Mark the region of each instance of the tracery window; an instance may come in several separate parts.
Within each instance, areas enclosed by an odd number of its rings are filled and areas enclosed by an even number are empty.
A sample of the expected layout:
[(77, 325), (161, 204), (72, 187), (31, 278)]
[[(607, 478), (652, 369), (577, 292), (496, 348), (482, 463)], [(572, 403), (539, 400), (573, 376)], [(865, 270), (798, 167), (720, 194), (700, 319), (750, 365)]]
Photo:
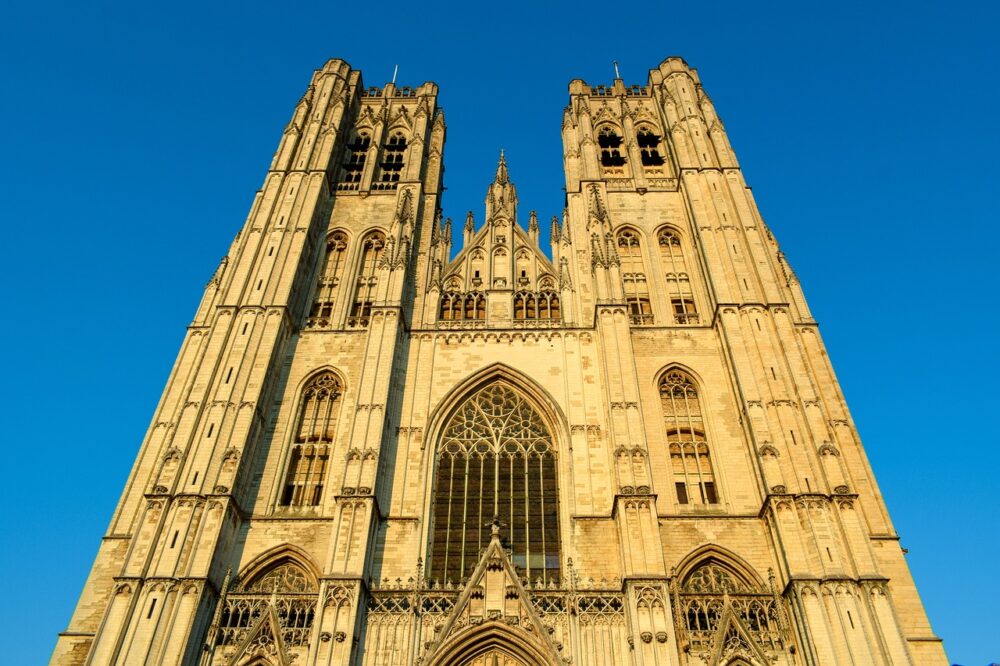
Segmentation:
[(283, 506), (316, 506), (320, 502), (328, 469), (329, 455), (335, 437), (342, 389), (339, 379), (333, 372), (324, 372), (311, 379), (304, 388), (284, 485), (279, 503)]
[(338, 231), (328, 237), (323, 266), (318, 281), (316, 294), (310, 315), (305, 325), (309, 328), (325, 328), (331, 326), (335, 299), (341, 280), (346, 260), (348, 243), (346, 234)]
[(623, 141), (621, 136), (612, 125), (603, 125), (598, 132), (598, 144), (600, 152), (600, 160), (603, 167), (620, 171), (626, 161), (622, 151), (622, 145)]
[(471, 573), (490, 538), (489, 524), (494, 516), (500, 518), (507, 547), (512, 549), (512, 563), (530, 580), (558, 581), (560, 568), (556, 455), (552, 436), (545, 422), (526, 397), (504, 381), (498, 380), (477, 391), (458, 408), (446, 424), (436, 453), (437, 470), (433, 504), (432, 554), (428, 571), (429, 577), (441, 580), (461, 581)]
[(467, 292), (450, 291), (442, 293), (440, 302), (439, 321), (443, 322), (468, 320), (485, 321), (486, 315), (486, 303), (485, 294), (477, 291)]
[(661, 137), (653, 132), (649, 127), (641, 127), (637, 133), (637, 143), (640, 150), (641, 162), (644, 167), (659, 167), (664, 164), (664, 160), (659, 151), (659, 145), (661, 141)]
[(693, 652), (700, 652), (713, 647), (728, 604), (763, 650), (781, 649), (782, 645), (780, 610), (773, 596), (713, 559), (709, 559), (689, 574), (680, 586), (680, 612), (687, 637)]
[(372, 305), (376, 292), (378, 280), (377, 271), (385, 245), (385, 236), (380, 232), (372, 232), (362, 241), (361, 252), (361, 258), (358, 269), (354, 300), (348, 320), (348, 328), (366, 328), (369, 323)]
[(381, 159), (379, 163), (380, 171), (379, 182), (373, 185), (373, 189), (389, 190), (396, 189), (404, 166), (404, 156), (407, 145), (407, 140), (401, 132), (395, 130), (384, 144)]
[[(313, 623), (318, 592), (318, 587), (313, 577), (295, 563), (285, 560), (273, 567), (262, 575), (238, 585), (228, 593), (219, 618), (217, 644), (232, 646), (240, 645), (273, 603), (282, 632), (282, 639), (286, 647), (300, 647), (308, 644)], [(260, 641), (274, 640), (268, 631), (254, 639)]]
[(337, 186), (337, 190), (355, 190), (359, 189), (365, 166), (368, 151), (371, 144), (371, 138), (367, 132), (360, 132), (352, 143), (348, 145), (344, 161), (342, 166), (343, 172), (341, 179)]
[(711, 462), (700, 401), (696, 386), (691, 378), (679, 370), (668, 370), (659, 381), (661, 407), (678, 504), (715, 504), (719, 502), (718, 492)]
[(560, 320), (561, 314), (559, 296), (554, 290), (544, 289), (538, 292), (523, 291), (514, 293), (514, 320)]
[(680, 234), (675, 229), (667, 228), (660, 231), (658, 235), (658, 243), (662, 265), (666, 270), (666, 277), (673, 315), (674, 323), (681, 324), (699, 324), (699, 319), (692, 291), (690, 276), (683, 251)]
[(635, 230), (625, 228), (618, 232), (617, 239), (618, 253), (621, 260), (621, 266), (623, 285), (626, 303), (631, 323), (635, 325), (650, 325), (654, 323), (639, 236)]

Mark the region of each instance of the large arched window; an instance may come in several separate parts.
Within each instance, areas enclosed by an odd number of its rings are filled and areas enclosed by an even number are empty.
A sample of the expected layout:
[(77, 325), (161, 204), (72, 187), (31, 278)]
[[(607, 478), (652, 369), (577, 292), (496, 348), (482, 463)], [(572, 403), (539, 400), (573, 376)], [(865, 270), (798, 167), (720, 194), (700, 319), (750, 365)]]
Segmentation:
[(634, 230), (626, 228), (618, 232), (617, 237), (618, 254), (621, 260), (621, 269), (625, 298), (631, 322), (635, 325), (650, 325), (654, 323), (639, 234)]
[(690, 275), (684, 256), (680, 234), (675, 229), (665, 228), (658, 233), (658, 243), (662, 266), (666, 270), (665, 274), (674, 322), (678, 324), (699, 324), (699, 319), (691, 285)]
[(692, 379), (681, 371), (675, 369), (665, 372), (659, 383), (662, 410), (677, 500), (679, 504), (718, 504), (718, 493), (706, 438), (703, 414), (697, 389)]
[(279, 503), (284, 506), (314, 506), (319, 504), (327, 476), (330, 450), (334, 441), (341, 402), (342, 386), (337, 376), (331, 372), (324, 372), (311, 379), (304, 388), (285, 480)]
[(325, 328), (332, 325), (332, 318), (336, 295), (341, 281), (347, 254), (347, 235), (339, 231), (330, 235), (327, 241), (324, 263), (319, 277), (313, 306), (306, 324), (309, 328)]
[(368, 326), (372, 305), (375, 295), (378, 281), (377, 274), (378, 267), (385, 245), (385, 236), (380, 232), (373, 232), (363, 239), (354, 300), (348, 322), (348, 328), (364, 328)]
[(525, 396), (508, 383), (498, 380), (477, 391), (458, 407), (444, 427), (436, 455), (437, 470), (433, 504), (432, 554), (428, 574), (432, 579), (459, 581), (471, 574), (490, 538), (489, 522), (499, 516), (507, 547), (512, 550), (514, 565), (530, 580), (558, 581), (560, 566), (556, 456), (551, 432), (540, 415)]

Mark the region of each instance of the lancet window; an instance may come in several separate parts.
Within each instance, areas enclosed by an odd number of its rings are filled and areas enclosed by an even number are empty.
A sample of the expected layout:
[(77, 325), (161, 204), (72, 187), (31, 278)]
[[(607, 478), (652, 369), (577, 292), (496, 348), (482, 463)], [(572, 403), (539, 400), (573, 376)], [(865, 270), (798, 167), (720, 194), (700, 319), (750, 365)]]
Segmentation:
[(404, 157), (407, 146), (407, 140), (401, 132), (395, 131), (388, 138), (383, 147), (381, 159), (379, 163), (380, 175), (378, 182), (373, 185), (373, 189), (391, 190), (396, 188), (401, 176), (404, 165)]
[(337, 190), (359, 190), (369, 149), (371, 144), (371, 136), (366, 132), (360, 132), (347, 147), (344, 161), (342, 167), (343, 171), (341, 179), (337, 186)]
[(660, 155), (659, 148), (662, 139), (648, 127), (640, 127), (637, 133), (637, 142), (640, 152), (641, 161), (643, 166), (654, 170), (664, 165), (664, 158)]
[(514, 294), (514, 320), (551, 320), (558, 321), (561, 317), (559, 295), (553, 290), (547, 288), (537, 292), (523, 291)]
[(623, 285), (626, 303), (631, 323), (635, 325), (650, 325), (654, 323), (640, 240), (637, 232), (631, 229), (624, 229), (618, 232), (617, 239), (618, 253), (621, 260), (621, 266)]
[(337, 376), (332, 372), (324, 372), (309, 380), (303, 391), (284, 483), (279, 503), (283, 506), (315, 506), (319, 504), (327, 477), (330, 453), (335, 437), (341, 402), (342, 386)]
[(708, 443), (706, 439), (703, 413), (698, 392), (694, 382), (688, 375), (678, 370), (668, 370), (660, 380), (659, 387), (666, 439), (668, 447), (677, 500), (678, 504), (698, 504), (711, 505), (719, 502), (718, 491), (711, 461)]
[(613, 172), (621, 172), (626, 161), (623, 152), (623, 141), (619, 132), (612, 125), (603, 125), (598, 131), (598, 145), (600, 153), (600, 159), (602, 167)]
[(684, 631), (692, 651), (698, 653), (713, 649), (728, 605), (760, 647), (766, 651), (777, 650), (782, 648), (781, 611), (773, 595), (747, 580), (725, 565), (711, 558), (695, 568), (680, 585), (680, 613)]
[(269, 629), (252, 638), (248, 636), (258, 625), (273, 603), (285, 647), (302, 647), (308, 645), (313, 623), (318, 591), (318, 586), (313, 576), (297, 564), (286, 559), (278, 563), (261, 575), (251, 578), (243, 584), (239, 584), (226, 595), (225, 602), (219, 617), (216, 645), (231, 646), (241, 645), (248, 637), (266, 647), (273, 644), (274, 638)]
[(323, 265), (317, 283), (316, 295), (306, 326), (310, 328), (326, 328), (332, 326), (333, 311), (347, 256), (348, 243), (346, 234), (338, 231), (328, 237)]
[(377, 271), (385, 245), (385, 236), (380, 232), (372, 232), (362, 241), (361, 250), (361, 255), (355, 289), (355, 294), (348, 322), (348, 328), (366, 328), (369, 323), (372, 304), (376, 294), (378, 279)]
[(693, 294), (689, 272), (684, 255), (680, 234), (672, 228), (667, 228), (660, 231), (658, 235), (658, 244), (660, 252), (661, 264), (666, 271), (666, 277), (674, 324), (696, 324), (700, 322)]
[(469, 576), (490, 540), (489, 522), (499, 516), (506, 547), (512, 550), (512, 561), (522, 575), (531, 580), (558, 581), (560, 568), (559, 507), (556, 474), (556, 454), (552, 435), (544, 420), (524, 395), (506, 382), (498, 380), (477, 391), (458, 407), (446, 424), (436, 454), (436, 481), (433, 503), (432, 555), (427, 575), (434, 579), (457, 582)]

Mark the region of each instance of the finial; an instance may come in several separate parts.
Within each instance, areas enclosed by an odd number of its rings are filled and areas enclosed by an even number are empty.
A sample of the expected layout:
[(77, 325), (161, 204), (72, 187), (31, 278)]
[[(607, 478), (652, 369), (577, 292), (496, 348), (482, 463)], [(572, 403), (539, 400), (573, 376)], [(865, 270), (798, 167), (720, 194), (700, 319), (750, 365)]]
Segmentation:
[(537, 233), (539, 230), (536, 211), (532, 210), (529, 217), (529, 224), (528, 228), (529, 232)]
[(465, 231), (474, 231), (474, 218), (472, 210), (468, 211), (465, 223)]
[(501, 148), (495, 181), (501, 184), (505, 184), (509, 182), (509, 178), (505, 158), (504, 150)]
[(496, 539), (500, 539), (500, 532), (503, 525), (499, 515), (494, 515), (494, 516), (490, 524), (491, 533), (491, 537)]
[(619, 70), (617, 60), (613, 60), (613, 64), (615, 72), (615, 76), (616, 80), (621, 78), (619, 72)]

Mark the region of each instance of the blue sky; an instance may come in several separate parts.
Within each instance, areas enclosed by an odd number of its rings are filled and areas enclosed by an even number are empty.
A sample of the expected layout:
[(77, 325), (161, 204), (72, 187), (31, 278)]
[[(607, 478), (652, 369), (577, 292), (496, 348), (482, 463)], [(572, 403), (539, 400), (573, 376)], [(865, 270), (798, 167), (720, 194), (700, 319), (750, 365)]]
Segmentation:
[(667, 55), (682, 55), (696, 68), (724, 123), (762, 212), (797, 271), (821, 328), (931, 620), (954, 662), (970, 666), (1000, 659), (997, 559), (1000, 533), (995, 506), (999, 456), (995, 401), (998, 370), (996, 294), (998, 107), (996, 3), (679, 3), (647, 5), (513, 2), (474, 8), (425, 3), (45, 3), (8, 7), (0, 30), (3, 223), (5, 324), (0, 333), (8, 362), (1, 381), (8, 459), (0, 533), (4, 535), (1, 619), (12, 636), (6, 652), (9, 663), (42, 663), (65, 628), (202, 289), (243, 221), (282, 131), (314, 68), (337, 56), (363, 71), (366, 84), (381, 85), (399, 63), (399, 84), (439, 83), (447, 121), (445, 214), (461, 221), (469, 208), (480, 217), (499, 148), (505, 148), (525, 219), (531, 208), (545, 221), (562, 208), (560, 121), (570, 79), (610, 84), (616, 59), (627, 84), (638, 83)]

